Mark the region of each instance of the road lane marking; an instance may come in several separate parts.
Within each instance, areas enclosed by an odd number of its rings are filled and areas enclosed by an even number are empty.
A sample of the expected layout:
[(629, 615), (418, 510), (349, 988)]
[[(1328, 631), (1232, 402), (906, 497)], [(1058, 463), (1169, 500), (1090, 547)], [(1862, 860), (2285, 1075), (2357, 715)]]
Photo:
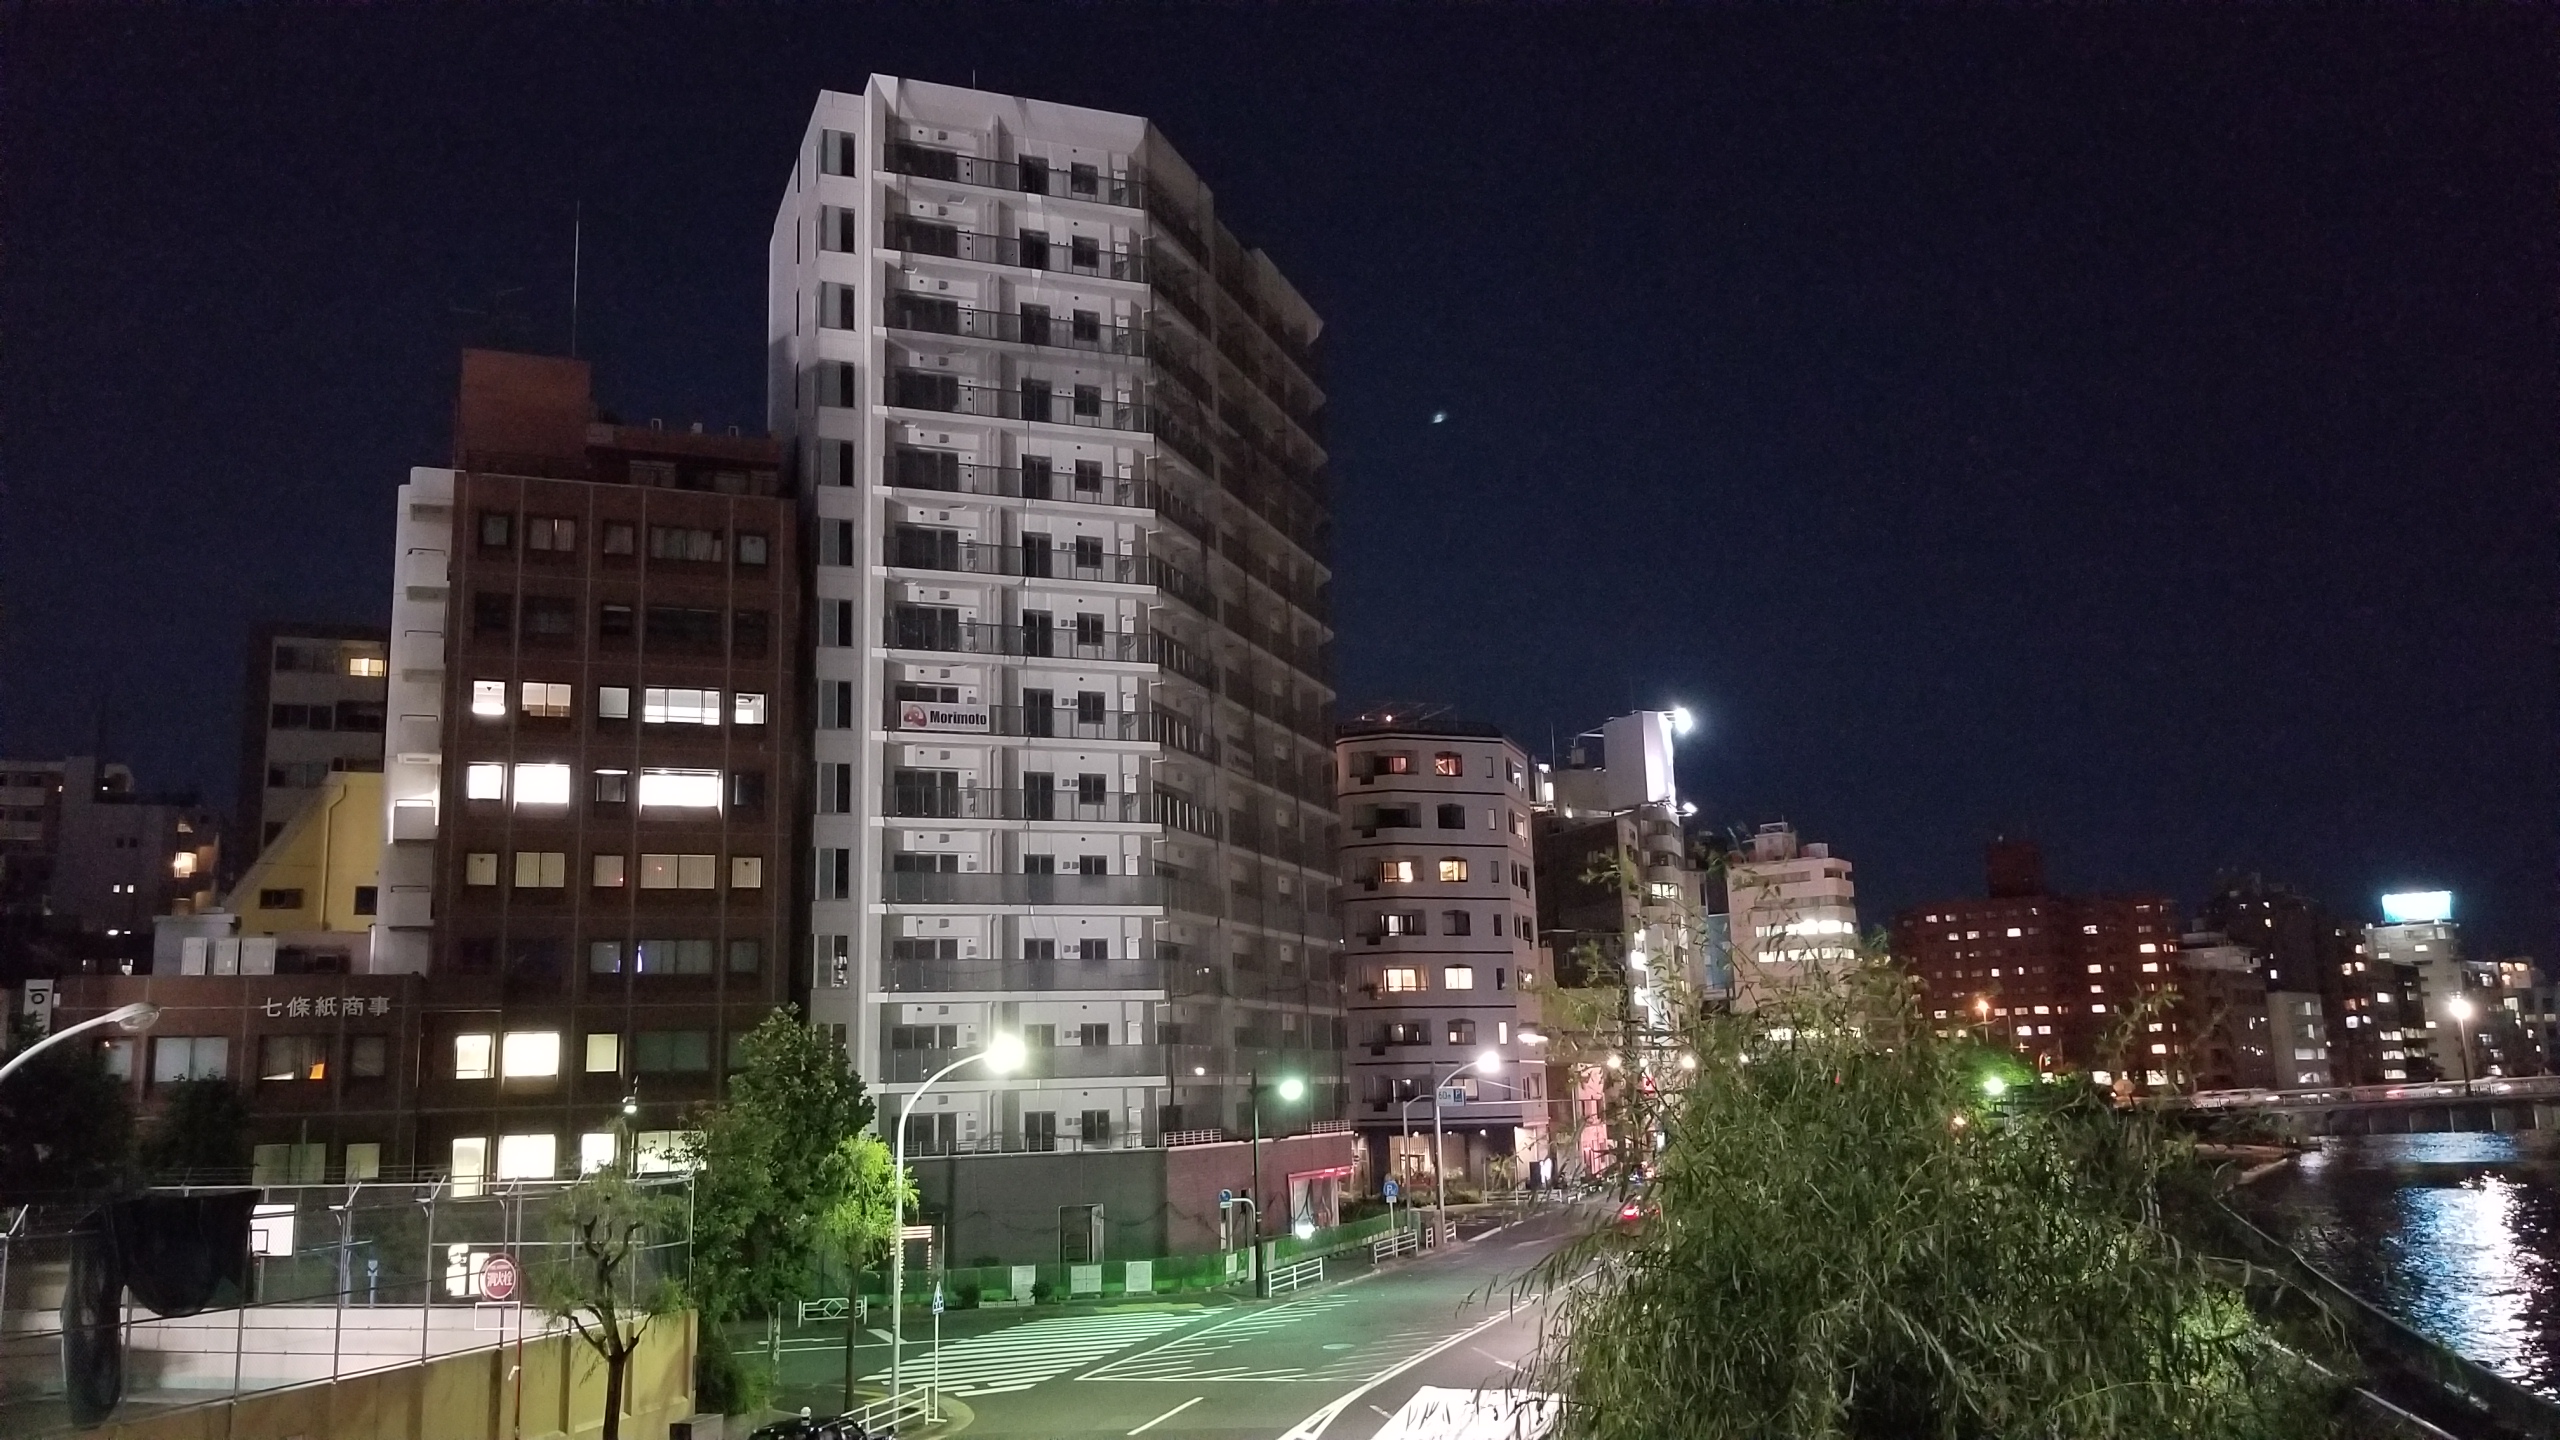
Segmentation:
[(1126, 1433), (1130, 1436), (1138, 1436), (1207, 1398), (1203, 1395), (1193, 1397)]
[(1479, 1346), (1471, 1346), (1476, 1352), (1495, 1363), (1508, 1369), (1517, 1370), (1519, 1367), (1516, 1361), (1507, 1360), (1495, 1355)]
[[(1047, 1318), (948, 1343), (940, 1348), (941, 1387), (957, 1395), (1012, 1393), (1051, 1380), (1197, 1318), (1197, 1313), (1147, 1310)], [(906, 1360), (906, 1374), (919, 1378), (929, 1373), (935, 1361), (929, 1349)], [(867, 1377), (875, 1382), (886, 1378), (886, 1370)]]
[(1465, 1343), (1492, 1327), (1516, 1317), (1514, 1311), (1505, 1311), (1464, 1330), (1376, 1375), (1307, 1417), (1281, 1436), (1279, 1440), (1320, 1440), (1326, 1429), (1353, 1403), (1381, 1384), (1460, 1344)]

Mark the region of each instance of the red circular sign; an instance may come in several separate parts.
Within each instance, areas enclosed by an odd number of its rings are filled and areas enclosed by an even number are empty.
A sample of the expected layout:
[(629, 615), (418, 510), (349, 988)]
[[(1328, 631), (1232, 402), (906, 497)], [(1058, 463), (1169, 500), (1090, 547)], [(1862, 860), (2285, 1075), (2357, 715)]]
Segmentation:
[(509, 1300), (514, 1296), (517, 1284), (517, 1268), (515, 1262), (504, 1256), (495, 1256), (486, 1261), (481, 1273), (481, 1288), (484, 1298), (495, 1301)]

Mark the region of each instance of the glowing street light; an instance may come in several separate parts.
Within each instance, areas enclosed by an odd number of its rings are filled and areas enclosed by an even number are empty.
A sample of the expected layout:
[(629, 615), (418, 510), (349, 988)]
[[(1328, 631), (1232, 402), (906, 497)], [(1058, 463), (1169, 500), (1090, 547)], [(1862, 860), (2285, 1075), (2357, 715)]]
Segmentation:
[[(903, 1193), (905, 1174), (905, 1144), (909, 1117), (921, 1097), (937, 1082), (966, 1065), (983, 1064), (992, 1074), (1003, 1075), (1023, 1068), (1028, 1059), (1028, 1050), (1020, 1035), (999, 1032), (981, 1050), (967, 1054), (936, 1071), (904, 1099), (893, 1138), (893, 1172)], [(892, 1357), (890, 1394), (893, 1400), (901, 1394), (903, 1325), (903, 1263), (906, 1246), (903, 1198), (900, 1203), (899, 1233), (893, 1245), (890, 1296), (892, 1327)]]
[(1985, 1077), (1981, 1083), (1982, 1091), (1987, 1097), (1996, 1101), (2004, 1096), (2008, 1088), (2008, 1081), (2002, 1076), (1994, 1074)]
[(1685, 707), (1676, 705), (1669, 711), (1671, 727), (1676, 735), (1687, 735), (1693, 731), (1696, 723), (1693, 713)]
[(59, 1030), (29, 1046), (0, 1066), (0, 1080), (4, 1078), (44, 1049), (87, 1031), (113, 1025), (129, 1032), (141, 1032), (149, 1029), (161, 1015), (160, 1006), (149, 1002), (134, 1002)]
[(2465, 995), (2457, 994), (2447, 1002), (2447, 1010), (2458, 1023), (2458, 1043), (2462, 1060), (2463, 1090), (2466, 1097), (2472, 1093), (2472, 1069), (2468, 1048), (2467, 1031), (2468, 1023), (2475, 1013), (2474, 1005)]

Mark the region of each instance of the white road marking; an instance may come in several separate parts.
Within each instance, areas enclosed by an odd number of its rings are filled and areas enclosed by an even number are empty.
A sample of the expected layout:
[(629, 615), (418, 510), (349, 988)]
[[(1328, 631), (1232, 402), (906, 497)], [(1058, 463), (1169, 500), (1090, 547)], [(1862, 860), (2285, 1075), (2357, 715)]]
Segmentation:
[[(1197, 1311), (1156, 1311), (1152, 1310), (1058, 1317), (1040, 1320), (943, 1345), (939, 1356), (942, 1388), (959, 1395), (1007, 1393), (1033, 1387), (1198, 1318)], [(921, 1380), (933, 1372), (934, 1356), (930, 1350), (908, 1357), (904, 1366), (908, 1379)], [(885, 1369), (868, 1377), (872, 1381), (886, 1380)]]
[(1349, 1405), (1380, 1385), (1393, 1378), (1513, 1317), (1507, 1312), (1491, 1316), (1472, 1327), (1449, 1336), (1440, 1343), (1372, 1376), (1364, 1382), (1308, 1416), (1281, 1436), (1279, 1440), (1320, 1440), (1325, 1431)]
[(1193, 1397), (1126, 1433), (1130, 1436), (1139, 1435), (1200, 1402), (1206, 1395)]
[(1507, 1360), (1495, 1355), (1479, 1346), (1471, 1346), (1476, 1352), (1495, 1363), (1508, 1369), (1517, 1370), (1519, 1367), (1516, 1361)]

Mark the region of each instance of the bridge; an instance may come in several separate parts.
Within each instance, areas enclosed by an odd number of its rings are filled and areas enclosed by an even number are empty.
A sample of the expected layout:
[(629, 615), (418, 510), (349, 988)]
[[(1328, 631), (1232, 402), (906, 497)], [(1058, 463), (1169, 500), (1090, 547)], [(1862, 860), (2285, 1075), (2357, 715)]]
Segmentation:
[(2164, 1098), (2153, 1102), (2164, 1109), (2261, 1114), (2278, 1120), (2288, 1129), (2302, 1136), (2560, 1130), (2560, 1076), (2492, 1077), (2471, 1081), (2432, 1081), (2324, 1088), (2215, 1090)]

